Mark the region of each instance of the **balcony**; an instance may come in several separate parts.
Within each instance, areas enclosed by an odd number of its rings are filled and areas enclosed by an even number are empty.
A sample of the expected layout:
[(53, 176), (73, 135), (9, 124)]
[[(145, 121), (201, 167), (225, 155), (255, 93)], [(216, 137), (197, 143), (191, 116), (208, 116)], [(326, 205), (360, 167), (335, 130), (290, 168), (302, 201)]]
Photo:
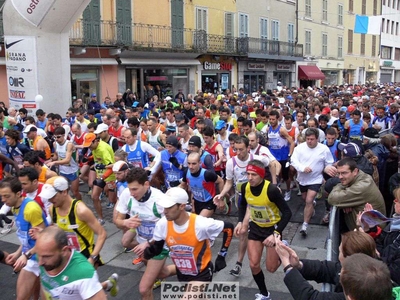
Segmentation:
[(138, 51), (167, 52), (189, 52), (203, 54), (207, 53), (214, 54), (220, 54), (239, 56), (246, 56), (250, 53), (277, 56), (286, 56), (303, 57), (303, 45), (296, 45), (292, 43), (255, 38), (238, 38), (226, 36), (209, 34), (205, 31), (185, 28), (181, 29), (177, 29), (167, 26), (134, 23), (129, 26), (117, 22), (107, 21), (86, 21), (81, 19), (74, 24), (70, 31), (70, 46), (79, 46), (122, 47), (129, 50)]

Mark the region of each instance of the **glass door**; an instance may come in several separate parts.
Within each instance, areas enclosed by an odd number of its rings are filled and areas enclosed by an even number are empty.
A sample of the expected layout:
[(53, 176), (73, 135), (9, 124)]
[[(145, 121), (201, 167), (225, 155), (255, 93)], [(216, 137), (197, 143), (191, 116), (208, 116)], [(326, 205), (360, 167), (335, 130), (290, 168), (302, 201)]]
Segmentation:
[[(85, 106), (86, 108), (91, 98), (91, 94), (96, 94), (97, 88), (97, 81), (95, 80), (78, 80), (77, 83), (77, 96), (82, 99)], [(99, 102), (100, 98), (98, 94), (97, 98)]]

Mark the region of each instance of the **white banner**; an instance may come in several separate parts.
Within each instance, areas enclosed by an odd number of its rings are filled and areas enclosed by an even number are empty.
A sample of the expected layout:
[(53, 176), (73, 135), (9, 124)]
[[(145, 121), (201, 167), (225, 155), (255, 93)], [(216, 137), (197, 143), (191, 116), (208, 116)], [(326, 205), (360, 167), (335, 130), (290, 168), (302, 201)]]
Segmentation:
[(35, 97), (38, 93), (38, 86), (36, 44), (36, 37), (30, 36), (5, 36), (4, 40), (7, 75), (9, 102), (10, 100), (10, 107), (21, 108), (26, 108), (30, 114), (35, 113), (38, 108), (38, 105), (35, 101)]
[(14, 7), (23, 18), (32, 24), (38, 27), (56, 0), (11, 0)]

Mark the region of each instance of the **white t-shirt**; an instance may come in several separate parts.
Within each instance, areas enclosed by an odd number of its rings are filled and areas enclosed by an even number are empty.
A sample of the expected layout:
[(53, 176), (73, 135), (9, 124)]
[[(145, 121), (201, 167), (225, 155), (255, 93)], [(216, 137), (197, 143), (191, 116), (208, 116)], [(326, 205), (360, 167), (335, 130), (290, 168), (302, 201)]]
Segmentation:
[(127, 188), (121, 193), (116, 209), (119, 213), (124, 214), (129, 214), (131, 217), (137, 215), (141, 221), (141, 225), (137, 229), (137, 234), (136, 238), (139, 243), (143, 243), (153, 238), (153, 232), (156, 224), (160, 219), (163, 215), (163, 208), (158, 203), (166, 196), (160, 190), (150, 187), (151, 194), (148, 200), (144, 202), (139, 202), (130, 194), (130, 190)]
[[(219, 220), (208, 218), (198, 215), (195, 221), (195, 229), (196, 237), (199, 241), (208, 240), (215, 240), (222, 231), (224, 227), (224, 222)], [(153, 238), (155, 241), (166, 240), (167, 236), (167, 232), (168, 220), (164, 217), (158, 221), (154, 230), (154, 234)], [(174, 221), (173, 225), (174, 229), (177, 233), (184, 233), (188, 229), (189, 223), (189, 219), (184, 225), (177, 225)]]
[[(326, 145), (319, 143), (318, 142), (316, 148), (309, 148), (306, 142), (305, 142), (295, 147), (292, 157), (291, 155), (291, 163), (294, 168), (298, 171), (297, 179), (300, 185), (306, 186), (304, 185), (322, 184), (323, 180), (323, 171), (325, 167), (334, 163), (334, 160), (331, 153), (329, 149)], [(312, 172), (308, 173), (304, 173), (304, 169), (307, 167), (311, 168)]]
[(250, 149), (250, 153), (254, 155), (256, 155), (257, 150), (259, 146), (260, 146), (259, 150), (257, 155), (261, 156), (265, 156), (269, 158), (270, 162), (271, 161), (277, 160), (276, 159), (267, 147), (260, 145), (253, 149)]

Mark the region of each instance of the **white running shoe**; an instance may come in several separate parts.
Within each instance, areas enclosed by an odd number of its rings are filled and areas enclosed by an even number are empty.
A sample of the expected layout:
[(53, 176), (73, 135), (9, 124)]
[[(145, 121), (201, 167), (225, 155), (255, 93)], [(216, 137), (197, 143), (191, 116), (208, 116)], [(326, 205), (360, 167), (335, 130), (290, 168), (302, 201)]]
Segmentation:
[(284, 195), (284, 199), (285, 201), (289, 201), (291, 198), (291, 190), (287, 190)]

